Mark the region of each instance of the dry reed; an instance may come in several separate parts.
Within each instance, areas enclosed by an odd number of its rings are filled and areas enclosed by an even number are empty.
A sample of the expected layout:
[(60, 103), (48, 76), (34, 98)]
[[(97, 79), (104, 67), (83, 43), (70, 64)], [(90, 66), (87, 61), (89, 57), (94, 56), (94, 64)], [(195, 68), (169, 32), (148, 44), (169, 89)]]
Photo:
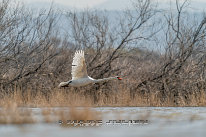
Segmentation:
[(18, 89), (12, 92), (5, 94), (0, 94), (1, 99), (0, 100), (0, 107), (8, 106), (11, 102), (16, 104), (17, 106), (36, 107), (73, 107), (77, 106), (86, 107), (93, 107), (108, 106), (112, 107), (117, 106), (125, 107), (136, 106), (188, 106), (206, 106), (206, 96), (204, 91), (199, 92), (195, 94), (188, 95), (186, 100), (183, 95), (178, 98), (171, 93), (165, 98), (163, 98), (160, 92), (150, 92), (142, 94), (138, 93), (132, 98), (130, 92), (126, 89), (119, 90), (118, 92), (113, 92), (109, 93), (109, 95), (102, 92), (86, 94), (89, 91), (76, 91), (74, 92), (69, 89), (54, 89), (51, 93), (47, 94), (43, 94), (42, 92), (37, 92), (34, 95), (31, 90), (24, 92)]

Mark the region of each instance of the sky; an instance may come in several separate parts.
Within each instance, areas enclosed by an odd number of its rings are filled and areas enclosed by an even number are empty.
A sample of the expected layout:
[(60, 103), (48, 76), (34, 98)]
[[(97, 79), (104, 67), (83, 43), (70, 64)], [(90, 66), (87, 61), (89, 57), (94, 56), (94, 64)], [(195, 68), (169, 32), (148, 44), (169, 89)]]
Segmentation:
[(61, 5), (72, 7), (79, 8), (83, 8), (87, 7), (91, 8), (97, 6), (95, 5), (99, 5), (107, 1), (108, 0), (24, 0), (25, 2), (30, 3), (36, 2), (39, 3), (43, 2), (47, 2), (49, 3), (53, 1), (54, 2)]
[[(22, 2), (29, 6), (34, 7), (49, 7), (51, 2), (53, 2), (55, 6), (59, 7), (68, 8), (82, 9), (89, 8), (101, 9), (112, 10), (121, 10), (132, 7), (131, 6), (131, 4), (130, 0), (16, 0)], [(193, 10), (206, 11), (206, 0), (189, 0), (190, 2), (190, 7), (192, 7), (191, 10)], [(153, 1), (157, 1), (164, 6), (168, 5), (171, 1), (173, 2), (176, 0), (150, 0)], [(178, 1), (182, 1), (184, 0), (180, 0)], [(136, 0), (132, 0), (133, 1), (135, 1)]]

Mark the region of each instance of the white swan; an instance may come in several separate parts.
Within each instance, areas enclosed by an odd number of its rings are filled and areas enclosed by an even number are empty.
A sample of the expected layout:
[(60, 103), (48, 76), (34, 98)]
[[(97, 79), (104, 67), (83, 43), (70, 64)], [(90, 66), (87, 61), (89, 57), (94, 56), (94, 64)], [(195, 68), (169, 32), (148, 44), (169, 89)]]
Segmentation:
[(118, 76), (112, 77), (101, 79), (94, 79), (90, 77), (87, 75), (87, 71), (84, 55), (84, 51), (80, 50), (78, 51), (76, 51), (73, 59), (72, 66), (72, 73), (71, 71), (72, 76), (72, 80), (65, 82), (61, 82), (58, 87), (66, 87), (71, 86), (78, 87), (87, 85), (91, 83), (97, 83), (110, 80), (114, 79), (121, 80), (123, 79)]

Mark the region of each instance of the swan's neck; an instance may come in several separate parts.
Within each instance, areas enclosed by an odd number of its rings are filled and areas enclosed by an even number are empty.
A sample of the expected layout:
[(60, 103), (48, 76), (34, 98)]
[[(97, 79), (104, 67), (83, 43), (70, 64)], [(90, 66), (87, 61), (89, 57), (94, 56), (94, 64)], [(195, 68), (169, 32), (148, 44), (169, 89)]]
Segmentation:
[(110, 78), (97, 79), (92, 80), (94, 81), (94, 83), (104, 82), (109, 80), (118, 79), (115, 77), (108, 77)]

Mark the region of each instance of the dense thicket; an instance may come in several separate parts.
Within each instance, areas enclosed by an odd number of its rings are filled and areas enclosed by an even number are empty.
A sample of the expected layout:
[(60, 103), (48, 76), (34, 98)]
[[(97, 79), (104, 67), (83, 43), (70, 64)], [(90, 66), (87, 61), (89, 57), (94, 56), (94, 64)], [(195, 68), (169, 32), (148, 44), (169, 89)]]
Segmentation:
[[(201, 18), (196, 19), (186, 11), (188, 2), (180, 3), (176, 0), (175, 10), (162, 10), (156, 5), (149, 0), (138, 0), (134, 1), (132, 10), (126, 10), (120, 13), (114, 12), (115, 16), (111, 16), (108, 11), (85, 10), (81, 12), (65, 11), (60, 12), (55, 9), (55, 4), (48, 10), (39, 10), (37, 11), (26, 8), (22, 5), (7, 0), (0, 3), (0, 88), (2, 95), (9, 94), (18, 88), (23, 94), (29, 90), (32, 91), (33, 96), (38, 92), (42, 92), (46, 97), (56, 89), (60, 81), (65, 81), (71, 79), (71, 64), (74, 52), (79, 49), (83, 49), (85, 52), (86, 61), (89, 75), (95, 78), (100, 78), (118, 75), (123, 77), (123, 81), (119, 82), (115, 81), (92, 85), (76, 89), (72, 88), (67, 88), (66, 93), (71, 91), (80, 92), (84, 96), (90, 97), (96, 103), (102, 95), (106, 98), (118, 93), (122, 90), (129, 96), (132, 101), (137, 96), (145, 98), (149, 102), (151, 102), (151, 94), (163, 104), (170, 101), (177, 105), (181, 104), (190, 105), (191, 101), (195, 102), (199, 101), (201, 105), (201, 97), (206, 94), (205, 69), (206, 63), (205, 59), (206, 17), (203, 13)], [(153, 50), (161, 45), (161, 51)]]

